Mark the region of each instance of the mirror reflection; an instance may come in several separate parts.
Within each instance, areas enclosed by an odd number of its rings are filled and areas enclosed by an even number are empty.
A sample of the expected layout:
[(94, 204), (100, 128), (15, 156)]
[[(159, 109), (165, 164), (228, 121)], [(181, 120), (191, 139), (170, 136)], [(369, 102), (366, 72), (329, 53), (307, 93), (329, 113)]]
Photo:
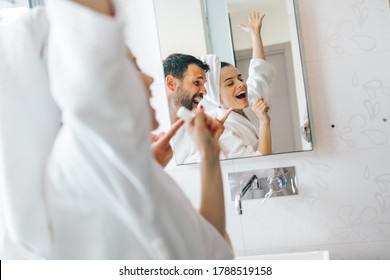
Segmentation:
[[(224, 123), (225, 131), (217, 132), (221, 149), (221, 159), (229, 159), (310, 150), (312, 147), (305, 88), (293, 1), (282, 0), (226, 0), (193, 0), (182, 3), (171, 0), (155, 0), (155, 10), (160, 42), (161, 53), (164, 60), (165, 81), (172, 124), (177, 119), (176, 112), (182, 106), (191, 110), (201, 105), (208, 115)], [(174, 140), (176, 164), (199, 162), (199, 154), (189, 135), (184, 128), (179, 130)]]

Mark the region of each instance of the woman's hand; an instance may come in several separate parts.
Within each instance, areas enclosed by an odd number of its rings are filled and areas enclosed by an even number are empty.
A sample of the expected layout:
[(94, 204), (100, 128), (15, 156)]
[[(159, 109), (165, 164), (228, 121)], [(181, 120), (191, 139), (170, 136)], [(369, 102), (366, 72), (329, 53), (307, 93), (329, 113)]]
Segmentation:
[(272, 153), (272, 141), (271, 137), (270, 118), (268, 114), (267, 113), (269, 109), (269, 105), (265, 102), (263, 97), (261, 97), (252, 105), (251, 109), (255, 113), (259, 120), (259, 137), (258, 146), (257, 150), (263, 155), (267, 155)]
[(157, 135), (150, 133), (152, 142), (152, 149), (153, 155), (156, 161), (164, 168), (169, 162), (173, 156), (173, 151), (171, 146), (170, 143), (171, 138), (173, 137), (179, 128), (183, 125), (184, 121), (180, 119), (173, 124), (171, 128), (167, 133), (161, 132)]
[(188, 125), (187, 130), (197, 144), (200, 152), (201, 195), (199, 211), (204, 218), (216, 228), (229, 245), (230, 243), (226, 230), (224, 198), (223, 183), (219, 160), (219, 156), (218, 129), (221, 129), (220, 121), (206, 115), (202, 106), (194, 112), (196, 114), (194, 118)]
[(254, 113), (255, 113), (259, 120), (260, 124), (269, 124), (270, 122), (270, 118), (267, 112), (268, 112), (269, 108), (270, 108), (268, 104), (265, 102), (263, 97), (260, 97), (252, 106), (251, 108)]
[(187, 130), (196, 143), (199, 149), (201, 157), (206, 156), (217, 155), (219, 159), (219, 148), (218, 139), (220, 135), (218, 131), (222, 130), (220, 122), (216, 119), (212, 118), (205, 114), (203, 107), (201, 107), (195, 111), (195, 115), (194, 119), (188, 124)]
[(243, 30), (252, 34), (259, 35), (261, 31), (262, 23), (263, 19), (265, 16), (265, 14), (261, 14), (258, 12), (252, 12), (252, 13), (248, 15), (248, 23), (247, 25), (241, 24), (237, 25)]
[(219, 126), (216, 132), (215, 131), (215, 136), (218, 140), (224, 131), (225, 129), (225, 128), (224, 124), (230, 114), (233, 110), (233, 107), (232, 107), (228, 109), (224, 116), (220, 119), (217, 119), (216, 117), (216, 121), (219, 122)]
[(261, 35), (262, 23), (265, 16), (265, 14), (261, 14), (258, 12), (252, 12), (252, 13), (248, 15), (248, 23), (247, 25), (239, 24), (238, 26), (242, 28), (245, 31), (249, 32), (251, 36), (252, 46), (252, 58), (266, 59), (264, 48)]

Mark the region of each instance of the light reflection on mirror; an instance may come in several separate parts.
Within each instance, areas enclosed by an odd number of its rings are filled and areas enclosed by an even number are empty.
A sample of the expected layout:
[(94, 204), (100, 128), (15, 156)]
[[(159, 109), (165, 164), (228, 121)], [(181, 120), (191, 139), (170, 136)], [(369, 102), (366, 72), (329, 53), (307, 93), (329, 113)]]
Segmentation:
[[(309, 150), (313, 148), (311, 139), (304, 79), (294, 5), (293, 0), (189, 0), (185, 1), (165, 0), (154, 0), (157, 25), (158, 29), (161, 53), (163, 59), (173, 53), (181, 53), (188, 54), (198, 57), (212, 53), (218, 55), (222, 60), (235, 64), (246, 79), (248, 75), (248, 68), (252, 53), (251, 39), (248, 33), (236, 26), (240, 23), (247, 24), (249, 12), (256, 11), (266, 14), (261, 32), (267, 61), (271, 64), (275, 71), (275, 75), (271, 84), (269, 105), (270, 105), (269, 115), (271, 120), (272, 154), (288, 153)], [(176, 164), (197, 162), (196, 156), (192, 156), (185, 160), (176, 158)], [(174, 150), (180, 145), (185, 146), (184, 140), (174, 140)]]

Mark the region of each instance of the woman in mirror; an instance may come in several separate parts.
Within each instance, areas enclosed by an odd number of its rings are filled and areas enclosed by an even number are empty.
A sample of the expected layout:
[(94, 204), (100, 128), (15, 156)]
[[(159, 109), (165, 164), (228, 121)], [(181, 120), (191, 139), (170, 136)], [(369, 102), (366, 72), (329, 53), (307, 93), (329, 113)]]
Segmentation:
[(200, 104), (206, 107), (206, 112), (217, 117), (223, 116), (230, 107), (234, 110), (224, 124), (225, 130), (219, 140), (221, 148), (221, 158), (231, 158), (270, 154), (272, 151), (270, 119), (267, 113), (269, 109), (269, 91), (274, 72), (271, 66), (265, 59), (265, 55), (261, 35), (262, 23), (264, 16), (257, 12), (253, 12), (248, 17), (248, 25), (239, 25), (244, 31), (249, 32), (251, 37), (253, 50), (252, 57), (249, 68), (249, 76), (246, 83), (237, 67), (224, 62), (221, 63), (218, 57), (214, 55), (206, 55), (204, 58), (205, 62), (210, 66), (210, 70), (208, 74), (206, 86), (208, 93)]

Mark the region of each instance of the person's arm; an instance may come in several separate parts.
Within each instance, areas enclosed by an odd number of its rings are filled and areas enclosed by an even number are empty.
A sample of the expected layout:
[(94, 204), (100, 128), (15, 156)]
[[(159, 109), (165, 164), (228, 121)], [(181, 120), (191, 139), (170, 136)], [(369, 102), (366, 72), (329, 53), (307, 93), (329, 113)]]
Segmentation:
[(264, 50), (261, 33), (263, 20), (265, 15), (262, 15), (257, 12), (254, 12), (248, 15), (248, 24), (246, 25), (241, 24), (239, 25), (242, 29), (250, 34), (252, 43), (252, 58), (249, 65), (248, 74), (247, 85), (248, 83), (249, 100), (250, 104), (254, 104), (258, 98), (262, 96), (265, 98), (266, 102), (270, 102), (270, 84), (272, 80), (274, 75), (274, 71), (270, 63), (267, 62)]
[(218, 129), (219, 123), (206, 115), (201, 107), (196, 113), (194, 120), (189, 124), (188, 129), (191, 135), (197, 144), (200, 152), (201, 191), (200, 214), (213, 225), (226, 240), (230, 243), (226, 230), (223, 184), (220, 166), (219, 157), (220, 147), (219, 149), (218, 138), (215, 133)]
[(262, 22), (265, 15), (266, 14), (262, 14), (262, 15), (258, 12), (252, 12), (252, 13), (248, 15), (248, 23), (247, 25), (239, 24), (239, 28), (240, 27), (247, 32), (249, 32), (251, 36), (252, 46), (253, 51), (252, 52), (252, 58), (255, 58), (266, 59), (262, 40), (261, 33)]
[(258, 151), (260, 151), (262, 155), (268, 155), (272, 153), (271, 129), (270, 126), (270, 118), (267, 112), (269, 108), (268, 104), (265, 102), (263, 97), (260, 97), (255, 104), (251, 108), (259, 119), (259, 134)]

